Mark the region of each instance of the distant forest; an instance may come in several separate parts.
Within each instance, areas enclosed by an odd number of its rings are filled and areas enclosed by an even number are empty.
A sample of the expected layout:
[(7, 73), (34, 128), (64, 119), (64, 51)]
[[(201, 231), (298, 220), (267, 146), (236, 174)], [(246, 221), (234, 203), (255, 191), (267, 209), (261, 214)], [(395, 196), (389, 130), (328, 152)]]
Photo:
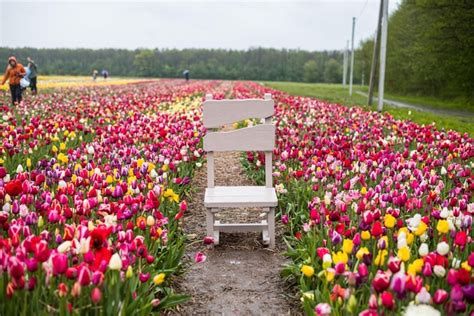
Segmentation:
[(36, 61), (40, 74), (49, 75), (91, 75), (94, 69), (100, 70), (107, 69), (111, 76), (144, 77), (165, 77), (172, 78), (181, 77), (184, 70), (189, 69), (192, 78), (203, 79), (231, 79), (254, 80), (326, 82), (338, 83), (342, 81), (342, 53), (337, 51), (311, 52), (299, 50), (281, 50), (260, 48), (250, 49), (246, 51), (215, 49), (185, 49), (181, 50), (173, 49), (138, 49), (133, 51), (120, 49), (70, 49), (0, 48), (0, 60), (7, 60), (8, 56), (12, 54), (16, 55), (20, 62), (26, 62), (26, 57), (30, 56)]
[[(298, 50), (255, 48), (244, 51), (217, 49), (139, 49), (135, 50), (111, 49), (56, 49), (10, 48), (0, 47), (0, 61), (6, 61), (9, 55), (14, 54), (24, 63), (28, 55), (37, 61), (39, 74), (74, 75), (91, 75), (93, 70), (107, 69), (111, 76), (152, 77), (181, 77), (183, 70), (188, 69), (192, 78), (207, 79), (227, 79), (338, 83), (342, 80), (343, 51), (331, 51), (313, 52)], [(401, 94), (413, 94), (434, 96), (444, 98), (461, 98), (474, 105), (474, 0), (403, 0), (398, 9), (390, 17), (388, 29), (387, 65), (386, 74), (386, 90)], [(355, 53), (354, 84), (368, 84), (373, 48), (373, 38), (368, 38), (360, 43)], [(377, 24), (374, 20), (374, 31)]]

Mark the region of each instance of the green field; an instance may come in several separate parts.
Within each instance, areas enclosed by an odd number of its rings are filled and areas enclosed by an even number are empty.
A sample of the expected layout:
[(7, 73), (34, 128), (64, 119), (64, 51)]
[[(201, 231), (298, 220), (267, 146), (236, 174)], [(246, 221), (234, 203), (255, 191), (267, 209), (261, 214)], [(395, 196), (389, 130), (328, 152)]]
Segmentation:
[[(367, 92), (367, 87), (363, 87), (355, 85), (353, 89), (353, 95), (349, 97), (348, 88), (343, 88), (341, 84), (321, 84), (305, 83), (283, 82), (265, 82), (264, 84), (272, 88), (286, 92), (290, 94), (317, 98), (323, 100), (348, 106), (360, 106), (368, 110), (367, 102), (367, 98), (356, 93), (356, 91)], [(451, 129), (463, 133), (467, 132), (470, 136), (474, 134), (474, 120), (468, 116), (454, 116), (444, 115), (410, 109), (400, 108), (384, 105), (384, 112), (388, 112), (398, 119), (407, 119), (420, 124), (430, 124), (434, 122), (438, 129)], [(387, 94), (384, 98), (392, 100), (420, 105), (430, 104), (433, 109), (442, 110), (452, 110), (456, 111), (463, 110), (470, 114), (474, 113), (474, 109), (472, 105), (466, 103), (466, 106), (462, 106), (461, 101), (451, 100), (447, 101), (427, 97), (409, 96), (403, 97), (391, 94)], [(371, 110), (376, 110), (376, 102)]]

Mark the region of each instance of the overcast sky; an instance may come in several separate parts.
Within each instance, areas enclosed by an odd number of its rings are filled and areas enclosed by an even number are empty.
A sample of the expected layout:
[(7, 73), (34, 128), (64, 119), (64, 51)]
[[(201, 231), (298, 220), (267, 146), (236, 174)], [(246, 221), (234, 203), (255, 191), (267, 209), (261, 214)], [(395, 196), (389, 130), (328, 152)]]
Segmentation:
[[(0, 0), (0, 46), (51, 48), (60, 47), (75, 48), (79, 47), (92, 48), (213, 48), (246, 49), (253, 47), (265, 47), (313, 50), (330, 50), (343, 48), (351, 36), (352, 16), (357, 18), (355, 36), (356, 45), (363, 39), (374, 34), (380, 0), (342, 0), (272, 1), (232, 1), (228, 0), (212, 1), (120, 1), (114, 0), (90, 1), (82, 0), (44, 1)], [(401, 0), (390, 0), (390, 13), (396, 9)]]

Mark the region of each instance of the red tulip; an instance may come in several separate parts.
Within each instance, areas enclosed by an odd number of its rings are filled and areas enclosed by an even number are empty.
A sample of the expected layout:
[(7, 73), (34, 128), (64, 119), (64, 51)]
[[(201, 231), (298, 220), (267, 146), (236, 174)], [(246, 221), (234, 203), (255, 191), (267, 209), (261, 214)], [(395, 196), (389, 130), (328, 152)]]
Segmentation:
[(17, 257), (13, 256), (14, 257), (10, 257), (8, 267), (8, 272), (14, 279), (18, 279), (24, 276), (25, 269), (24, 268), (23, 264)]
[(323, 258), (325, 254), (329, 254), (330, 253), (329, 249), (328, 249), (324, 247), (320, 247), (316, 249), (317, 253), (317, 254), (320, 259), (324, 259)]
[(48, 260), (50, 255), (50, 250), (46, 241), (44, 240), (40, 240), (34, 247), (33, 252), (34, 250), (34, 257), (37, 261), (42, 262), (44, 262)]
[(6, 169), (4, 167), (0, 167), (0, 178), (4, 178), (7, 174)]
[(423, 286), (423, 279), (419, 276), (415, 276), (407, 275), (406, 284), (406, 289), (414, 293), (418, 293), (421, 289)]
[(22, 183), (20, 180), (16, 179), (17, 180), (13, 180), (7, 183), (5, 186), (6, 193), (13, 197), (20, 195), (22, 192)]
[(396, 257), (391, 257), (389, 260), (388, 264), (388, 268), (389, 268), (391, 272), (396, 273), (399, 271), (400, 271), (401, 265), (401, 260)]
[(203, 243), (206, 245), (210, 245), (214, 244), (214, 238), (211, 236), (206, 236), (205, 238), (204, 236)]
[(381, 294), (381, 298), (382, 304), (383, 306), (388, 309), (391, 310), (393, 309), (395, 305), (395, 301), (391, 292), (387, 291), (385, 291)]
[(383, 227), (381, 223), (382, 222), (376, 221), (373, 225), (371, 231), (371, 235), (375, 237), (379, 237), (383, 232)]
[(464, 231), (458, 231), (456, 234), (454, 241), (454, 242), (457, 246), (464, 247), (467, 241), (467, 233)]
[(380, 293), (388, 288), (390, 283), (390, 275), (387, 273), (380, 270), (378, 270), (372, 282), (372, 285), (375, 290)]

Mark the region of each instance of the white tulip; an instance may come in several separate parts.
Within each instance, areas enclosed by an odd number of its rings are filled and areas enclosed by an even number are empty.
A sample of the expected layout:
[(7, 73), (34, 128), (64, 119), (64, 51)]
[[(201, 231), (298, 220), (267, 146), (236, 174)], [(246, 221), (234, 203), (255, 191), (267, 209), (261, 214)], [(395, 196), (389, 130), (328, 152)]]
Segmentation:
[(22, 173), (23, 172), (23, 168), (21, 164), (20, 164), (17, 166), (16, 173)]
[(78, 241), (77, 239), (74, 240), (75, 244), (75, 247), (78, 254), (84, 254), (88, 252), (89, 252), (90, 246), (90, 237), (86, 238), (82, 238)]
[(448, 254), (450, 249), (448, 244), (447, 243), (443, 241), (443, 242), (438, 243), (437, 247), (437, 251), (439, 254), (443, 256)]
[(57, 249), (59, 253), (65, 253), (69, 251), (71, 249), (72, 243), (71, 241), (65, 241), (60, 245), (59, 245)]
[(122, 266), (122, 260), (119, 254), (117, 253), (115, 253), (111, 258), (109, 262), (109, 268), (112, 270), (121, 270)]
[(447, 208), (445, 206), (440, 213), (440, 217), (444, 219), (448, 218), (449, 214), (449, 212)]
[(461, 260), (456, 258), (453, 258), (452, 263), (452, 267), (455, 269), (459, 269), (461, 262)]
[(4, 204), (2, 208), (3, 211), (7, 213), (9, 213), (11, 209), (11, 204), (7, 202), (7, 203)]
[(427, 244), (426, 243), (422, 243), (419, 248), (419, 252), (418, 250), (420, 256), (423, 257), (424, 257), (429, 253), (429, 249)]
[(92, 154), (90, 155), (94, 154), (95, 151), (93, 146), (88, 146), (87, 149), (88, 154)]
[(435, 265), (433, 269), (434, 274), (439, 277), (444, 277), (446, 275), (446, 271), (443, 266), (439, 265)]

